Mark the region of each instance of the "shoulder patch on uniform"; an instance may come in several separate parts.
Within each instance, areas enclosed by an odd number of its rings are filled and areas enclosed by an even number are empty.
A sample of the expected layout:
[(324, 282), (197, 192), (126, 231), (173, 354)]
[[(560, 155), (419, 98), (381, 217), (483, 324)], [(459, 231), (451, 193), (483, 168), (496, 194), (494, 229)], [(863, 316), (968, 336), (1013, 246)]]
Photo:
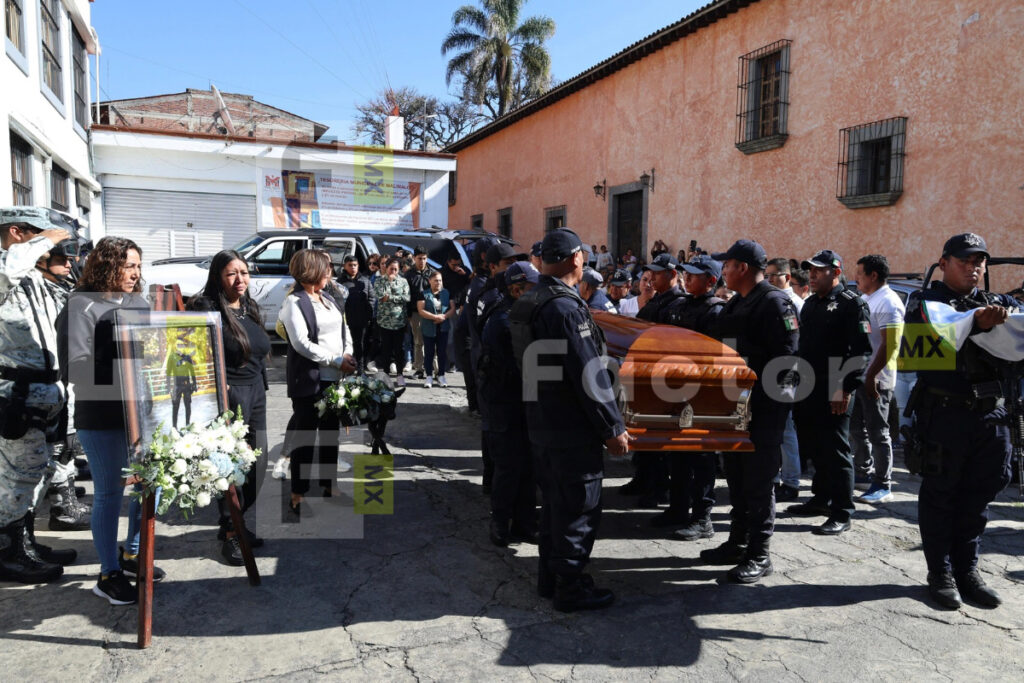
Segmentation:
[(783, 316), (782, 320), (785, 328), (788, 332), (789, 331), (799, 330), (799, 321), (797, 316), (794, 312), (790, 312)]
[(871, 327), (869, 321), (863, 320), (859, 322), (859, 327), (860, 331), (866, 334), (871, 334)]
[(844, 289), (840, 292), (840, 296), (841, 296), (848, 300), (854, 300), (858, 298), (858, 294), (854, 293), (851, 289)]

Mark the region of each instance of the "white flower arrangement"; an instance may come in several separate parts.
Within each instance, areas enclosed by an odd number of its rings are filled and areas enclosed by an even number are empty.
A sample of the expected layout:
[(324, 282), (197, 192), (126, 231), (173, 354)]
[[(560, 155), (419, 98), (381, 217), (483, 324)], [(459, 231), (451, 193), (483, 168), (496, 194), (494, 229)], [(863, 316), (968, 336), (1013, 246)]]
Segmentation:
[(380, 418), (382, 405), (396, 401), (396, 394), (388, 382), (380, 377), (372, 378), (362, 374), (347, 376), (325, 390), (323, 397), (315, 405), (321, 417), (330, 410), (338, 413), (343, 425), (348, 426), (372, 422)]
[(150, 444), (148, 456), (141, 462), (135, 463), (124, 469), (126, 476), (138, 478), (145, 491), (134, 495), (154, 494), (157, 488), (162, 489), (157, 513), (164, 514), (175, 504), (186, 517), (197, 508), (207, 507), (215, 498), (221, 498), (232, 484), (241, 485), (260, 452), (249, 445), (244, 438), (250, 428), (243, 421), (240, 406), (235, 413), (227, 412), (206, 426), (191, 424), (181, 431), (164, 429), (164, 424), (160, 425)]

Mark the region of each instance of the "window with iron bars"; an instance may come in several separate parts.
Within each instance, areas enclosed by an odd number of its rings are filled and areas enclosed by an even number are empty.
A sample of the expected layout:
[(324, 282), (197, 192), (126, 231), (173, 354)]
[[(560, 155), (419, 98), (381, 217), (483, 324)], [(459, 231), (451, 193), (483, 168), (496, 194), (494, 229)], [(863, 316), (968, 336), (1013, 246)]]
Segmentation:
[(856, 126), (840, 130), (837, 194), (838, 200), (851, 209), (893, 205), (902, 194), (907, 117), (895, 117), (889, 119)]
[(40, 17), (41, 25), (43, 74), (44, 82), (49, 90), (58, 100), (63, 101), (62, 77), (59, 18), (61, 5), (59, 0), (40, 0)]
[(483, 214), (475, 214), (471, 216), (471, 228), (475, 230), (483, 230), (484, 217)]
[(56, 164), (53, 164), (51, 170), (51, 208), (57, 209), (63, 211), (68, 211), (69, 207), (69, 202), (68, 185), (69, 175), (67, 171)]
[(790, 40), (781, 40), (739, 57), (736, 147), (746, 155), (781, 147), (788, 136), (788, 116), (790, 61)]
[(89, 114), (87, 96), (87, 56), (85, 42), (76, 29), (72, 31), (73, 39), (72, 47), (73, 53), (73, 78), (74, 100), (74, 114), (75, 120), (83, 130), (89, 127)]
[(6, 37), (18, 52), (24, 54), (25, 50), (24, 41), (24, 29), (22, 5), (23, 0), (5, 0), (5, 19)]
[(10, 139), (13, 191), (13, 204), (18, 205), (32, 205), (32, 179), (31, 172), (32, 148), (24, 141), (12, 133)]
[(512, 234), (512, 207), (509, 207), (498, 210), (498, 233), (504, 237), (511, 238)]
[(566, 205), (562, 205), (554, 207), (545, 208), (545, 232), (549, 232), (566, 226)]

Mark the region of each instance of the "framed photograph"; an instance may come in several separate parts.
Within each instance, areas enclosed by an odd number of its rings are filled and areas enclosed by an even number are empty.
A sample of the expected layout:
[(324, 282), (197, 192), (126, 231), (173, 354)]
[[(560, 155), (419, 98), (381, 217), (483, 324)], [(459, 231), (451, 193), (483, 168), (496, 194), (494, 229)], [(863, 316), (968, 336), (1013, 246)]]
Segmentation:
[(224, 365), (220, 315), (216, 312), (192, 312), (123, 310), (116, 313), (114, 332), (124, 390), (125, 417), (133, 461), (144, 456), (155, 434), (183, 428), (190, 423), (207, 424), (229, 409)]

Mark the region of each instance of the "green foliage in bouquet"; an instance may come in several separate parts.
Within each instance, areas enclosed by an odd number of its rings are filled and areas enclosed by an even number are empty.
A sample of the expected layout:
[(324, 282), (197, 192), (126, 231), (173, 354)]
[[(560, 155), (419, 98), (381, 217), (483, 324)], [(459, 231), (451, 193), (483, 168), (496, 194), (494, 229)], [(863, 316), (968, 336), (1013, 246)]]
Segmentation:
[(175, 504), (187, 518), (197, 507), (206, 507), (216, 498), (223, 496), (231, 484), (241, 485), (259, 454), (244, 440), (249, 428), (243, 421), (240, 406), (235, 413), (227, 412), (205, 426), (191, 424), (181, 431), (165, 429), (163, 423), (159, 426), (144, 460), (124, 469), (126, 476), (139, 478), (144, 491), (132, 493), (138, 497), (155, 494), (157, 488), (162, 489), (157, 514), (164, 514)]
[(392, 402), (396, 399), (395, 392), (387, 381), (378, 377), (370, 377), (361, 374), (347, 376), (325, 390), (323, 398), (315, 404), (320, 417), (329, 411), (337, 412), (343, 425), (363, 424), (380, 419), (382, 405)]

